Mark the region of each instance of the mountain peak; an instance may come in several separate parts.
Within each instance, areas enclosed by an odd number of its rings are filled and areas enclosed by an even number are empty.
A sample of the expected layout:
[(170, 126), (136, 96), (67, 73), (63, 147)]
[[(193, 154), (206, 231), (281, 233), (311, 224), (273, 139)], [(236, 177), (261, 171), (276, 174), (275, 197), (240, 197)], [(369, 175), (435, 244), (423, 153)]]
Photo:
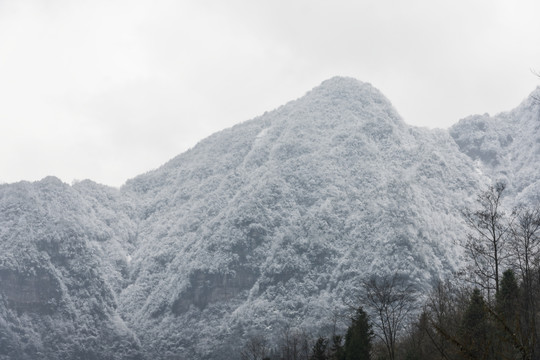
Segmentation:
[(312, 112), (318, 111), (324, 114), (323, 118), (326, 123), (334, 118), (338, 118), (342, 120), (346, 118), (359, 120), (378, 121), (385, 119), (390, 121), (390, 123), (404, 125), (403, 121), (389, 100), (376, 88), (369, 83), (360, 81), (350, 77), (345, 77), (337, 76), (324, 81), (318, 86), (314, 88), (303, 97), (298, 100)]
[(381, 105), (392, 107), (391, 102), (376, 88), (367, 82), (363, 82), (351, 77), (345, 77), (337, 76), (324, 81), (307, 94), (315, 94), (331, 98), (341, 98), (350, 101), (361, 101), (365, 104), (372, 103), (370, 104)]
[(372, 86), (368, 83), (365, 83), (352, 77), (344, 76), (335, 76), (333, 77), (323, 81), (320, 86), (321, 87), (361, 87), (365, 85), (367, 85)]
[(380, 96), (384, 96), (375, 88), (369, 83), (363, 82), (351, 77), (336, 76), (322, 82), (319, 86), (315, 87), (312, 91), (307, 94), (312, 93), (343, 95), (348, 94), (353, 95), (360, 95), (370, 93), (376, 93)]

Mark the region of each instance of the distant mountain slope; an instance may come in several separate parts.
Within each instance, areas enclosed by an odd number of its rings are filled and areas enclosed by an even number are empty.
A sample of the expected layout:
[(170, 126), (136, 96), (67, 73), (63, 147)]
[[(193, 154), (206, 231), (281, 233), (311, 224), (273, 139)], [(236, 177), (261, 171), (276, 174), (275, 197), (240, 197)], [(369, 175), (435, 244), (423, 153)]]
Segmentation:
[(71, 187), (52, 177), (35, 183), (0, 185), (0, 359), (236, 359), (243, 340), (261, 331), (272, 343), (287, 326), (308, 331), (319, 329), (330, 322), (333, 314), (344, 309), (344, 300), (359, 295), (363, 277), (398, 272), (423, 290), (460, 267), (464, 259), (454, 243), (466, 235), (460, 213), (493, 178), (506, 178), (512, 193), (531, 202), (538, 193), (538, 104), (530, 98), (514, 111), (493, 118), (473, 117), (461, 121), (449, 131), (417, 128), (406, 125), (386, 98), (371, 85), (348, 78), (333, 78), (322, 83), (303, 97), (259, 117), (214, 134), (157, 169), (130, 180), (119, 191), (86, 180)]
[(87, 182), (71, 187), (50, 176), (40, 182), (0, 185), (0, 359), (140, 359), (140, 347), (135, 335), (126, 325), (117, 312), (116, 293), (121, 291), (124, 281), (121, 269), (127, 274), (127, 264), (116, 263), (121, 253), (129, 249), (130, 220), (119, 211), (119, 192)]
[(533, 201), (537, 203), (540, 201), (540, 172), (537, 167), (540, 162), (540, 87), (539, 87), (515, 109), (491, 117), (487, 114), (471, 116), (460, 121), (450, 129), (450, 133), (460, 147), (461, 150), (477, 162), (479, 167), (491, 178), (505, 181), (509, 186), (509, 193), (519, 201), (524, 202)]

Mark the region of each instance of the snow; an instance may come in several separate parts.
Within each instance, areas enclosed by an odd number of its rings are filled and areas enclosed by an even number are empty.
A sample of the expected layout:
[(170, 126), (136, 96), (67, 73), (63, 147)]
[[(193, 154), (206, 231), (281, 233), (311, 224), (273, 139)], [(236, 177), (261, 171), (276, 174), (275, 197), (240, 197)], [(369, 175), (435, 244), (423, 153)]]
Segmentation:
[(540, 174), (534, 166), (540, 161), (540, 103), (537, 99), (540, 92), (540, 88), (537, 88), (514, 110), (496, 115), (492, 117), (486, 114), (482, 116), (473, 116), (463, 119), (449, 130), (451, 134), (463, 152), (470, 156), (479, 166), (482, 173), (495, 181), (503, 181), (508, 184), (507, 195), (512, 198), (519, 198), (521, 193), (528, 187), (534, 184), (540, 184)]
[(266, 128), (262, 130), (256, 135), (256, 139), (259, 139), (265, 137), (267, 135), (269, 128)]
[[(398, 272), (425, 290), (463, 265), (462, 255), (453, 243), (465, 237), (466, 228), (459, 214), (493, 178), (505, 177), (514, 196), (523, 202), (535, 200), (540, 190), (538, 104), (528, 98), (516, 110), (491, 117), (487, 115), (467, 117), (448, 131), (407, 126), (387, 99), (370, 84), (339, 77), (325, 82), (302, 97), (259, 117), (213, 135), (156, 170), (134, 177), (120, 191), (84, 180), (70, 186), (52, 177), (36, 183), (0, 184), (0, 273), (24, 274), (29, 277), (42, 274), (60, 294), (59, 308), (50, 316), (13, 308), (8, 301), (0, 302), (0, 330), (10, 335), (10, 343), (19, 344), (28, 333), (35, 341), (31, 344), (47, 355), (54, 349), (92, 348), (85, 341), (87, 333), (95, 333), (101, 345), (92, 350), (97, 358), (108, 352), (126, 356), (129, 348), (150, 358), (158, 354), (193, 354), (193, 358), (217, 359), (223, 354), (231, 354), (244, 336), (262, 331), (273, 342), (286, 325), (309, 332), (324, 327), (335, 313), (347, 311), (343, 300), (353, 298), (361, 291), (361, 280), (368, 275)], [(5, 299), (9, 295), (0, 287), (0, 295)]]

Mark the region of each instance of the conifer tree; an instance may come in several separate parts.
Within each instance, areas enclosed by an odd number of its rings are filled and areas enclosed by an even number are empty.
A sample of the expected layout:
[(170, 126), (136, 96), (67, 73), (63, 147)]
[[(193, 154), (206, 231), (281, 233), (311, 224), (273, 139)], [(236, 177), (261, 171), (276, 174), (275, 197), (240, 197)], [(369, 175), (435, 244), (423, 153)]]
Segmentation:
[(330, 360), (345, 360), (345, 354), (343, 344), (342, 345), (343, 340), (343, 336), (341, 335), (334, 335), (332, 338), (332, 344), (330, 348), (330, 352), (329, 357)]
[(464, 345), (464, 349), (467, 353), (467, 357), (479, 359), (485, 358), (488, 353), (488, 323), (487, 314), (485, 308), (485, 303), (483, 298), (479, 289), (475, 288), (471, 296), (467, 307), (463, 316), (460, 332), (461, 343)]
[(496, 336), (496, 353), (505, 358), (513, 358), (516, 353), (515, 349), (521, 346), (522, 342), (517, 335), (520, 329), (520, 313), (519, 294), (520, 290), (513, 270), (509, 269), (503, 273), (499, 290), (499, 292), (496, 297), (495, 313), (493, 316), (496, 320), (497, 329), (495, 334)]
[(372, 328), (368, 316), (361, 306), (360, 308), (358, 308), (350, 326), (349, 327), (345, 339), (345, 360), (369, 360), (370, 358), (373, 334)]
[(519, 295), (519, 287), (513, 270), (509, 269), (504, 272), (501, 282), (499, 292), (496, 298), (496, 308), (497, 312), (508, 325), (511, 325), (516, 319), (518, 307)]
[(310, 355), (310, 360), (327, 360), (328, 358), (327, 349), (328, 345), (328, 341), (327, 339), (323, 337), (319, 337), (315, 343), (313, 347), (311, 357)]

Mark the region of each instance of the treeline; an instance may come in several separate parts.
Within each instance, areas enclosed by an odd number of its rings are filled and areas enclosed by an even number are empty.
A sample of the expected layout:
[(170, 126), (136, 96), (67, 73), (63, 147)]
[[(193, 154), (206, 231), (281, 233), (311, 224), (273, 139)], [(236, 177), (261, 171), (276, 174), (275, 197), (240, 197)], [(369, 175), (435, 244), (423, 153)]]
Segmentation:
[(470, 260), (469, 266), (458, 273), (454, 278), (437, 284), (428, 296), (422, 296), (402, 277), (395, 275), (364, 280), (364, 292), (356, 299), (347, 331), (343, 334), (314, 337), (304, 333), (294, 333), (288, 330), (277, 347), (270, 348), (263, 336), (251, 338), (241, 352), (242, 360), (280, 359), (287, 360), (387, 360), (478, 359), (493, 360), (516, 359), (529, 360), (540, 359), (540, 344), (538, 331), (540, 290), (540, 209), (518, 206), (510, 213), (504, 213), (502, 201), (506, 185), (498, 183), (478, 195), (476, 208), (463, 211), (463, 215), (471, 231), (461, 244)]

